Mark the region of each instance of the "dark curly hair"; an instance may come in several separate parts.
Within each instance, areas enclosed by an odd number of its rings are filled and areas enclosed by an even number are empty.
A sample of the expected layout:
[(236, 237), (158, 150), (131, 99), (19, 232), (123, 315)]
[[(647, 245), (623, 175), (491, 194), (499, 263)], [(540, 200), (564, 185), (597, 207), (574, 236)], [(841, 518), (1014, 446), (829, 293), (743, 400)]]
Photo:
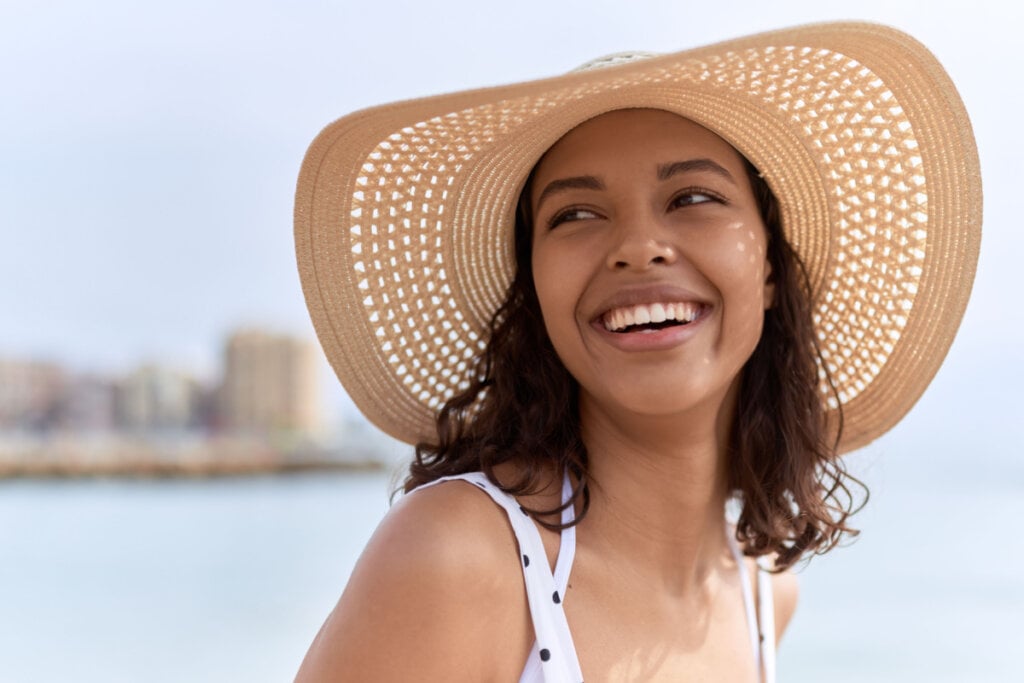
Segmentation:
[[(743, 369), (729, 447), (728, 485), (742, 505), (735, 532), (747, 556), (775, 555), (775, 568), (782, 571), (807, 554), (823, 554), (837, 545), (844, 534), (857, 534), (846, 522), (858, 508), (852, 488), (867, 489), (847, 472), (836, 452), (842, 430), (842, 405), (828, 419), (819, 387), (819, 370), (838, 404), (838, 395), (820, 358), (810, 307), (810, 289), (805, 266), (783, 236), (777, 200), (755, 168), (747, 161), (748, 176), (768, 235), (768, 257), (775, 289), (774, 305), (766, 311), (761, 339)], [(559, 472), (567, 470), (576, 482), (570, 501), (552, 510), (527, 510), (537, 522), (550, 529), (563, 528), (555, 516), (565, 507), (579, 503), (574, 525), (585, 516), (589, 505), (588, 454), (580, 435), (577, 384), (561, 362), (548, 338), (533, 281), (531, 258), (533, 224), (529, 201), (533, 177), (532, 172), (518, 202), (515, 226), (516, 272), (504, 302), (490, 321), (488, 345), (478, 361), (472, 382), (443, 406), (437, 418), (437, 440), (418, 443), (403, 489), (407, 491), (444, 476), (480, 470), (510, 495), (518, 496), (542, 490), (553, 463)], [(499, 482), (494, 472), (503, 463), (515, 463), (519, 474), (516, 481)]]

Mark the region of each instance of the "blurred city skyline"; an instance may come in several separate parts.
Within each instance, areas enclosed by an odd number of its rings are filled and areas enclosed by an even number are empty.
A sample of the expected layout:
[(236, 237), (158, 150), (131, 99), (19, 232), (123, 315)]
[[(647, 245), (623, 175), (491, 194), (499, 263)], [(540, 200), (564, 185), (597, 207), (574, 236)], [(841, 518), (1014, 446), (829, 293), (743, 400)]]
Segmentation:
[(210, 345), (189, 344), (180, 349), (164, 348), (150, 352), (112, 354), (108, 356), (88, 355), (82, 348), (69, 352), (32, 349), (16, 351), (0, 346), (0, 366), (5, 362), (28, 363), (55, 367), (65, 374), (85, 378), (122, 378), (147, 368), (153, 368), (187, 375), (200, 385), (208, 389), (217, 385), (224, 378), (223, 347), (225, 340), (241, 331), (257, 330), (267, 334), (306, 341), (310, 346), (312, 362), (317, 382), (317, 399), (321, 404), (325, 422), (329, 426), (353, 420), (361, 420), (361, 415), (339, 382), (321, 350), (310, 324), (307, 330), (297, 332), (280, 325), (261, 324), (249, 322), (233, 326), (224, 326), (223, 334), (215, 335)]
[(6, 356), (0, 349), (0, 428), (42, 432), (63, 430), (82, 432), (110, 430), (267, 430), (281, 428), (309, 432), (320, 432), (330, 424), (324, 410), (324, 395), (316, 341), (269, 329), (249, 326), (230, 331), (221, 342), (214, 374), (203, 376), (165, 359), (148, 359), (119, 371), (75, 367), (51, 358)]
[(131, 476), (232, 474), (316, 468), (364, 466), (393, 462), (392, 445), (349, 417), (326, 414), (318, 348), (312, 340), (256, 328), (233, 330), (221, 344), (219, 371), (214, 379), (203, 379), (166, 363), (146, 362), (119, 374), (82, 371), (54, 362), (0, 356), (0, 477), (23, 476), (127, 475)]

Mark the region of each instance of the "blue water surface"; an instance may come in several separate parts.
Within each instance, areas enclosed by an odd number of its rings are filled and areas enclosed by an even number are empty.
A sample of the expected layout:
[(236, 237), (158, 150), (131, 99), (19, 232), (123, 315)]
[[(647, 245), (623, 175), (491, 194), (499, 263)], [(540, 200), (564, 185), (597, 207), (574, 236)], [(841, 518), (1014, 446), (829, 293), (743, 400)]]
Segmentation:
[[(197, 481), (13, 481), (0, 484), (0, 682), (291, 681), (312, 638), (339, 595), (354, 562), (387, 505), (390, 475), (385, 473), (320, 474)], [(779, 653), (780, 680), (788, 682), (1004, 682), (1020, 680), (1013, 658), (1024, 651), (1024, 558), (1017, 520), (1024, 519), (1024, 461), (993, 447), (966, 455), (903, 442), (898, 435), (853, 456), (850, 462), (872, 487), (871, 503), (855, 520), (864, 533), (854, 542), (802, 568), (800, 607)]]

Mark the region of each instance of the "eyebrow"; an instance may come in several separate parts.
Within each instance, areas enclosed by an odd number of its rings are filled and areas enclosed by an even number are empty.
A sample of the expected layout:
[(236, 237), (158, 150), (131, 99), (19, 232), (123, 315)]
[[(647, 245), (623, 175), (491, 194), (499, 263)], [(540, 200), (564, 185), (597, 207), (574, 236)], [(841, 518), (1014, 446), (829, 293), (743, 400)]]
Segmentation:
[(582, 189), (601, 190), (605, 189), (605, 185), (601, 180), (594, 176), (587, 175), (558, 179), (554, 180), (545, 186), (537, 200), (538, 208), (548, 196), (563, 191), (571, 189)]
[(672, 162), (658, 166), (657, 176), (659, 180), (666, 180), (677, 174), (696, 171), (705, 171), (714, 173), (721, 176), (733, 184), (736, 184), (735, 180), (730, 172), (722, 166), (710, 159), (703, 158)]

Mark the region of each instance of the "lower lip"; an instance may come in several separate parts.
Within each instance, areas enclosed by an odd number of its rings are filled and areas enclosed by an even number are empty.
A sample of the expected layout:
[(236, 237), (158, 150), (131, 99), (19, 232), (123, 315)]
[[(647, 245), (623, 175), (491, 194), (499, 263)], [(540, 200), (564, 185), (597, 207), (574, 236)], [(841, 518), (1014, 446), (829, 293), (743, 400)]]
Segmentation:
[(698, 332), (707, 316), (707, 311), (703, 310), (696, 319), (687, 324), (672, 326), (657, 330), (625, 333), (616, 333), (607, 330), (600, 320), (594, 321), (591, 325), (600, 335), (607, 342), (614, 347), (624, 351), (634, 352), (659, 351), (673, 349), (685, 343)]

